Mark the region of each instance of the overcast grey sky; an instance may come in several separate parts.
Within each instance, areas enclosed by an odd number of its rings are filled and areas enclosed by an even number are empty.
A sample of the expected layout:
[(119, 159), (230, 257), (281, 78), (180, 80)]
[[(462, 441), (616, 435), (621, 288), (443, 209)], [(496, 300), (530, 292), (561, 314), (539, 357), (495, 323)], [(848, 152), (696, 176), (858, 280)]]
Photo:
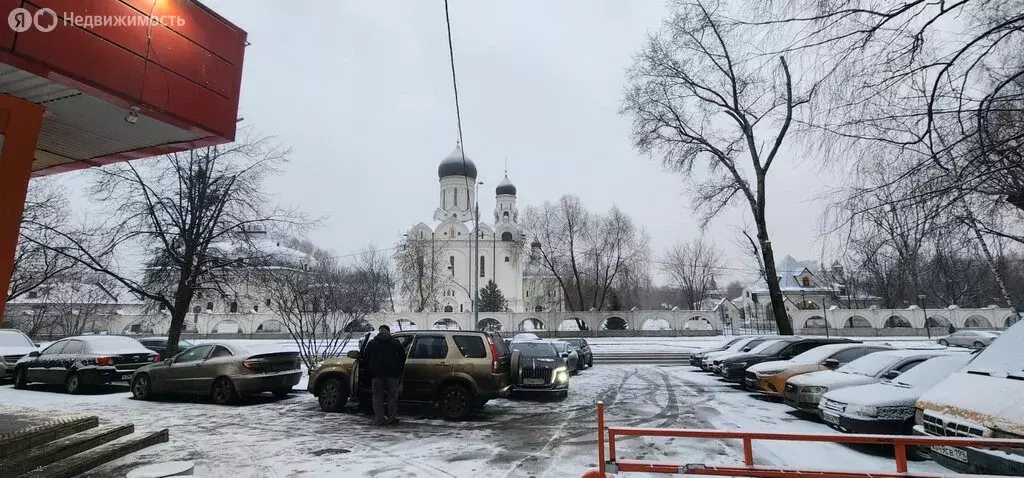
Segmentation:
[[(247, 31), (252, 44), (246, 52), (240, 113), (246, 124), (294, 149), (284, 173), (268, 185), (281, 203), (327, 218), (323, 228), (311, 234), (314, 241), (341, 254), (356, 252), (366, 243), (388, 248), (414, 223), (431, 218), (437, 198), (436, 164), (455, 146), (456, 130), (443, 7), (441, 0), (335, 1), (203, 0), (209, 6)], [(451, 0), (450, 5), (467, 155), (476, 162), (482, 182), (481, 207), (485, 219), (494, 205), (493, 191), (508, 157), (509, 175), (518, 188), (519, 209), (570, 193), (580, 196), (591, 210), (603, 210), (615, 203), (650, 233), (656, 256), (675, 240), (686, 240), (700, 234), (681, 180), (632, 149), (627, 118), (618, 115), (627, 68), (649, 32), (656, 30), (667, 10), (663, 0), (485, 1)], [(769, 221), (778, 260), (788, 253), (802, 259), (818, 259), (816, 235), (820, 207), (810, 201), (823, 187), (811, 165), (786, 157), (773, 170), (770, 181)], [(743, 205), (739, 205), (711, 225), (709, 235), (728, 253), (730, 267), (754, 269), (737, 248), (735, 227), (744, 224)]]

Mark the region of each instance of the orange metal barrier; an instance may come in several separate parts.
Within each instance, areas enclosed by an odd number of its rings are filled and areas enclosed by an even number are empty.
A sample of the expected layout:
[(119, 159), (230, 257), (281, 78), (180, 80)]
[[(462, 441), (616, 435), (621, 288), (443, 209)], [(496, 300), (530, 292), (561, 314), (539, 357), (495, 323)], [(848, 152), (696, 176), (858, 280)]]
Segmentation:
[[(951, 475), (913, 474), (907, 472), (907, 446), (965, 446), (991, 448), (1024, 448), (1024, 440), (977, 438), (851, 434), (813, 434), (779, 433), (693, 429), (673, 429), (618, 427), (605, 427), (603, 402), (597, 402), (597, 413), (599, 470), (588, 470), (584, 477), (605, 477), (609, 473), (630, 472), (759, 477), (821, 476), (846, 478), (865, 477), (905, 478), (910, 477), (938, 477)], [(826, 470), (806, 470), (778, 467), (755, 466), (752, 445), (754, 440), (890, 445), (895, 449), (896, 472), (858, 472)], [(701, 464), (687, 464), (617, 459), (616, 452), (616, 436), (640, 436), (718, 439), (742, 439), (744, 466), (716, 466)], [(607, 437), (607, 461), (605, 447), (606, 433)], [(984, 476), (983, 475), (962, 475), (955, 476)]]

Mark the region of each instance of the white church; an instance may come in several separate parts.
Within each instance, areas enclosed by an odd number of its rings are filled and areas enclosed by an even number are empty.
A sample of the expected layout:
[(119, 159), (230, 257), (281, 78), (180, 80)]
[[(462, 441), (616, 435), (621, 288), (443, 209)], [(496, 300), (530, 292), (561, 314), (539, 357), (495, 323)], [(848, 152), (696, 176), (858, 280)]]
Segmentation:
[(535, 242), (525, 249), (526, 237), (519, 223), (519, 211), (517, 207), (517, 190), (506, 174), (494, 190), (496, 199), (492, 225), (487, 222), (485, 214), (481, 213), (479, 228), (479, 247), (474, 240), (474, 214), (479, 186), (477, 166), (469, 158), (464, 156), (460, 144), (438, 166), (439, 190), (433, 220), (416, 224), (407, 233), (407, 238), (435, 241), (436, 245), (430, 250), (438, 250), (444, 260), (447, 273), (451, 274), (438, 299), (437, 312), (471, 312), (473, 305), (473, 292), (475, 287), (483, 288), (491, 279), (495, 282), (505, 297), (509, 312), (545, 312), (562, 310), (561, 294), (554, 279), (538, 264), (537, 249), (541, 245)]

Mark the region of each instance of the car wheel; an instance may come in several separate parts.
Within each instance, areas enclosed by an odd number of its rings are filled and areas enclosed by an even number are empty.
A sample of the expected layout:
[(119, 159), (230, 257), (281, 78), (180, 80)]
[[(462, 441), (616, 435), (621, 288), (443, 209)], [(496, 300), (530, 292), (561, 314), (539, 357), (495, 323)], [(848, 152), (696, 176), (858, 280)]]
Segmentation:
[(138, 375), (132, 380), (131, 389), (134, 399), (146, 401), (152, 398), (152, 386), (150, 376), (147, 374), (143, 373)]
[(226, 405), (236, 403), (239, 398), (232, 381), (226, 377), (221, 377), (214, 382), (211, 392), (211, 397), (214, 402), (219, 405)]
[(27, 388), (27, 381), (26, 376), (25, 367), (20, 367), (15, 369), (14, 375), (13, 379), (14, 383), (13, 385), (15, 389), (23, 389)]
[(472, 399), (471, 394), (467, 388), (461, 385), (455, 384), (445, 386), (440, 392), (439, 404), (444, 418), (450, 420), (463, 420), (468, 416), (471, 410)]
[(338, 378), (328, 378), (319, 383), (318, 395), (318, 399), (320, 407), (323, 411), (332, 413), (341, 411), (344, 407), (348, 399), (348, 393), (343, 383)]
[(945, 346), (949, 346), (949, 342), (948, 341), (944, 339), (941, 339), (938, 341), (939, 345)]
[(65, 384), (65, 393), (70, 394), (77, 394), (81, 393), (82, 389), (82, 382), (80, 374), (76, 372), (72, 372), (66, 377)]
[(985, 344), (979, 341), (975, 341), (973, 344), (974, 348), (983, 348)]

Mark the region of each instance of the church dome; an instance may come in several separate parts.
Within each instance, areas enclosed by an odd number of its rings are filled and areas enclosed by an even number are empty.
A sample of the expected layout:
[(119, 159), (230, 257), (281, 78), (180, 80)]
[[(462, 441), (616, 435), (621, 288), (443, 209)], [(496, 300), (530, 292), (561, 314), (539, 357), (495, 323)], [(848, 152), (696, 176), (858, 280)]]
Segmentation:
[(474, 163), (467, 157), (463, 160), (463, 153), (461, 145), (457, 145), (455, 149), (441, 162), (438, 168), (438, 173), (439, 179), (452, 176), (466, 176), (473, 179), (477, 178), (477, 169)]
[(506, 175), (496, 188), (496, 195), (510, 195), (515, 196), (517, 192), (516, 188)]

